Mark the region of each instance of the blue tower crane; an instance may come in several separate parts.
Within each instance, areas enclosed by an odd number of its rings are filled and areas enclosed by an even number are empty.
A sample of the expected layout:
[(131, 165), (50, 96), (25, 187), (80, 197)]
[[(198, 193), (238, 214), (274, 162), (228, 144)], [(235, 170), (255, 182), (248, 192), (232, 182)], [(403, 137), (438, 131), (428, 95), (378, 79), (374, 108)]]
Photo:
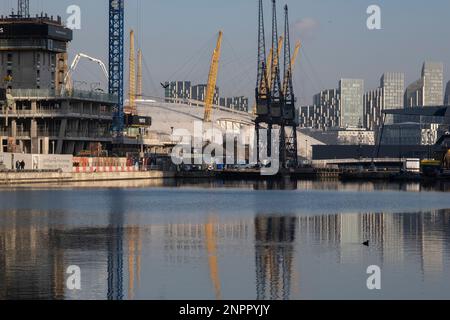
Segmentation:
[(114, 114), (113, 131), (118, 136), (122, 135), (124, 127), (124, 108), (123, 110), (124, 102), (124, 0), (109, 0), (109, 93), (118, 96), (118, 102)]

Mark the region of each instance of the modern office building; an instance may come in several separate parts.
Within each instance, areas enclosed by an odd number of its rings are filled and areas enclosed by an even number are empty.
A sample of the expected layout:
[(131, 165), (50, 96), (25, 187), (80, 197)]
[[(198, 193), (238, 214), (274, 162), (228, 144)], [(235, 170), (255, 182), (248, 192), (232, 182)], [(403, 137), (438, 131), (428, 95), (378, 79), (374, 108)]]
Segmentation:
[(398, 124), (394, 124), (388, 125), (384, 128), (382, 142), (383, 145), (406, 145), (410, 146), (419, 145), (435, 145), (435, 144), (440, 136), (440, 132), (441, 126), (438, 124), (431, 124), (409, 123), (400, 123)]
[[(205, 101), (207, 88), (207, 84), (201, 84), (193, 86), (192, 85), (191, 92), (191, 99), (204, 102)], [(219, 105), (219, 101), (220, 91), (218, 87), (217, 88), (216, 86), (213, 100), (213, 104), (215, 105)]]
[[(200, 104), (195, 101), (204, 102), (206, 97), (207, 85), (205, 84), (199, 84), (195, 85), (190, 81), (172, 81), (165, 83), (165, 96), (166, 102), (175, 102), (197, 107)], [(243, 96), (231, 97), (220, 97), (220, 89), (216, 86), (213, 100), (213, 104), (239, 111), (249, 112), (249, 99)]]
[(421, 78), (410, 85), (406, 88), (404, 103), (406, 107), (421, 107), (438, 106), (442, 105), (444, 101), (443, 90), (444, 85), (443, 74), (443, 63), (435, 62), (426, 62), (423, 64)]
[(334, 128), (339, 127), (340, 105), (340, 97), (339, 90), (335, 89), (331, 89), (322, 91), (314, 96), (314, 104), (310, 106), (303, 106), (299, 108), (299, 123), (301, 128), (311, 128), (321, 130), (326, 130), (330, 128)]
[(357, 128), (363, 126), (364, 115), (363, 104), (364, 84), (364, 80), (360, 79), (341, 79), (339, 83), (340, 99), (340, 128)]
[(364, 127), (373, 130), (378, 130), (382, 126), (383, 118), (382, 112), (384, 108), (384, 88), (377, 88), (377, 89), (364, 93)]
[[(383, 122), (383, 110), (399, 109), (403, 108), (404, 98), (405, 76), (403, 73), (393, 72), (387, 72), (382, 75), (379, 88), (368, 92), (364, 96), (364, 126), (368, 129), (378, 131)], [(393, 123), (392, 117), (388, 117), (385, 119), (385, 124)]]
[(165, 97), (167, 101), (165, 102), (172, 102), (172, 100), (180, 99), (181, 100), (191, 99), (191, 82), (189, 81), (173, 81), (171, 82), (166, 82), (165, 85)]
[(405, 74), (397, 72), (387, 72), (382, 75), (380, 82), (380, 86), (383, 90), (383, 110), (389, 110), (403, 108), (404, 104), (405, 78)]
[(248, 112), (249, 110), (249, 100), (248, 98), (243, 96), (242, 96), (237, 97), (221, 98), (219, 100), (219, 105), (223, 107), (229, 108), (234, 110)]
[(438, 106), (443, 104), (443, 92), (444, 82), (443, 78), (444, 68), (443, 63), (433, 62), (425, 62), (423, 66), (422, 72), (422, 76), (424, 85), (423, 91), (424, 97), (424, 106)]

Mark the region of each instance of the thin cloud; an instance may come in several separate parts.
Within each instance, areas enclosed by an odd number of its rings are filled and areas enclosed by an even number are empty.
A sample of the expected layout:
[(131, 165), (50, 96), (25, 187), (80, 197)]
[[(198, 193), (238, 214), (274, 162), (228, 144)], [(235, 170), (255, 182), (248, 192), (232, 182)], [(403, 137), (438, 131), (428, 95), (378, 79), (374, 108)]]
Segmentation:
[(310, 17), (307, 17), (296, 21), (293, 25), (293, 29), (296, 35), (302, 39), (310, 39), (314, 38), (320, 28), (320, 23), (319, 21), (315, 19)]

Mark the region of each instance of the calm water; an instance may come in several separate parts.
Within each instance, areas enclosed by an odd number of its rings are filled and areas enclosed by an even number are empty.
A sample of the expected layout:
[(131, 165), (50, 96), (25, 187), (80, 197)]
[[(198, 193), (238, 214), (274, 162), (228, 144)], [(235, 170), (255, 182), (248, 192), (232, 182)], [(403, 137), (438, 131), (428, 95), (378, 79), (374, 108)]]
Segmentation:
[[(233, 183), (182, 184), (171, 182), (149, 183), (119, 183), (114, 189), (90, 184), (61, 189), (50, 186), (34, 188), (0, 189), (0, 299), (406, 299), (450, 299), (450, 196), (447, 185), (423, 186), (416, 184), (343, 184), (335, 182)], [(368, 291), (366, 268), (376, 264), (382, 268), (382, 291)], [(71, 291), (66, 288), (66, 268), (74, 264), (81, 268), (81, 291)], [(360, 245), (366, 239), (372, 241), (369, 248)]]

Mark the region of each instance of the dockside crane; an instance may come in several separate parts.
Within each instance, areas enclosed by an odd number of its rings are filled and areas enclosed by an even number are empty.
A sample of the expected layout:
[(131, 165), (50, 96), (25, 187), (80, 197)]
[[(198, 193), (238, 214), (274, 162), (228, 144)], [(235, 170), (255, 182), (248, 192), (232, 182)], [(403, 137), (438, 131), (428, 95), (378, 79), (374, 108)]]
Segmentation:
[(219, 66), (221, 51), (222, 40), (223, 36), (223, 32), (219, 31), (216, 47), (214, 50), (212, 57), (207, 86), (205, 98), (205, 105), (204, 122), (211, 122), (212, 108), (214, 100), (214, 96), (216, 88), (218, 74)]
[[(295, 105), (295, 98), (293, 84), (292, 68), (293, 68), (291, 57), (289, 14), (288, 6), (286, 4), (284, 8), (285, 14), (285, 29), (284, 64), (283, 97), (283, 122), (282, 126), (281, 139), (284, 143), (281, 147), (281, 160), (285, 167), (291, 167), (289, 166), (297, 167), (298, 163), (298, 149), (297, 132), (298, 122)], [(299, 47), (295, 56), (298, 54)]]

